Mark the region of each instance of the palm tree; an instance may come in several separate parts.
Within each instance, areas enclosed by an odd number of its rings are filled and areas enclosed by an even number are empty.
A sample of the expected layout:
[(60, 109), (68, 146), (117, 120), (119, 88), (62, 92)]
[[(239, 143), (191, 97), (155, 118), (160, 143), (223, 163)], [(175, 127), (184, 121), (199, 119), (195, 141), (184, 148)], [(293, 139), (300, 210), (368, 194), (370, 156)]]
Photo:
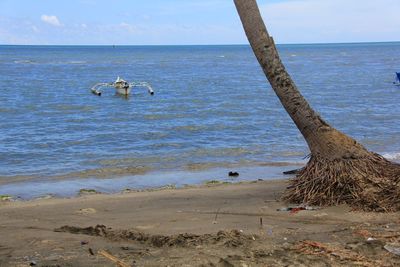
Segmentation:
[(306, 203), (310, 205), (332, 205), (347, 203), (353, 207), (365, 210), (386, 211), (395, 211), (400, 210), (400, 165), (390, 162), (378, 154), (369, 151), (355, 140), (332, 127), (315, 112), (301, 94), (285, 68), (280, 58), (273, 39), (268, 33), (255, 0), (234, 0), (238, 12), (246, 34), (254, 53), (260, 64), (270, 84), (286, 110), (305, 139), (311, 152), (309, 163), (297, 173), (295, 178), (290, 180), (290, 184), (283, 195), (284, 200), (295, 203)]

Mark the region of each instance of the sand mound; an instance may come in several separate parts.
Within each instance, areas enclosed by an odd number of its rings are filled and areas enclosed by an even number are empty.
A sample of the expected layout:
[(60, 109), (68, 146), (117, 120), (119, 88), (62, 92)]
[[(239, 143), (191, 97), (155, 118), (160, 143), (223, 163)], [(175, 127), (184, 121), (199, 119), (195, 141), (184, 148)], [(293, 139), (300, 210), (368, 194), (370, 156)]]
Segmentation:
[(186, 233), (168, 236), (169, 235), (153, 235), (132, 229), (133, 230), (114, 230), (104, 225), (97, 225), (94, 227), (90, 226), (85, 228), (65, 225), (65, 226), (53, 230), (56, 232), (66, 232), (76, 234), (83, 234), (93, 236), (98, 236), (113, 240), (117, 240), (119, 241), (124, 240), (135, 241), (155, 247), (171, 247), (175, 246), (182, 247), (186, 247), (203, 245), (214, 244), (223, 245), (227, 247), (238, 247), (247, 244), (248, 242), (256, 240), (257, 236), (251, 235), (247, 235), (237, 230), (225, 231), (220, 231), (214, 234), (205, 234), (201, 235)]

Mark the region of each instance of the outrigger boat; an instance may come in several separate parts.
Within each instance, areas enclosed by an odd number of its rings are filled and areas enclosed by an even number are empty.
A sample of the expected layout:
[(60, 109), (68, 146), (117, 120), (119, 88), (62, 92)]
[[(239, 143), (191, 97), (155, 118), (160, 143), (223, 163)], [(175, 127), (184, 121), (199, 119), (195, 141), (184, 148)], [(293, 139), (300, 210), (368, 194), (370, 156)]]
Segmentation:
[(393, 81), (394, 84), (400, 86), (400, 72), (396, 72), (396, 79), (394, 83)]
[(98, 83), (94, 85), (91, 89), (91, 92), (96, 95), (101, 96), (102, 92), (100, 90), (101, 87), (114, 87), (116, 91), (117, 94), (124, 95), (126, 96), (130, 94), (133, 87), (146, 87), (150, 95), (154, 95), (154, 91), (149, 83), (145, 82), (131, 82), (129, 83), (118, 76), (118, 77), (115, 82), (109, 83)]

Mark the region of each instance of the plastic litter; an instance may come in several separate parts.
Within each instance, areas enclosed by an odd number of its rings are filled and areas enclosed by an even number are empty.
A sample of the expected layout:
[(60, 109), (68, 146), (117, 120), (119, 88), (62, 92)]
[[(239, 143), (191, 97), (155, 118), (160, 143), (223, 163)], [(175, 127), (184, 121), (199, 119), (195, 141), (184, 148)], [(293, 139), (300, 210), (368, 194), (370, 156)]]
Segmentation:
[(384, 247), (384, 249), (391, 253), (396, 255), (399, 256), (400, 256), (400, 246), (396, 246), (391, 244), (386, 244)]
[(300, 211), (305, 210), (312, 211), (321, 209), (319, 207), (305, 206), (299, 206), (295, 207), (283, 207), (276, 210), (281, 212), (285, 211), (289, 211), (292, 214), (298, 213)]

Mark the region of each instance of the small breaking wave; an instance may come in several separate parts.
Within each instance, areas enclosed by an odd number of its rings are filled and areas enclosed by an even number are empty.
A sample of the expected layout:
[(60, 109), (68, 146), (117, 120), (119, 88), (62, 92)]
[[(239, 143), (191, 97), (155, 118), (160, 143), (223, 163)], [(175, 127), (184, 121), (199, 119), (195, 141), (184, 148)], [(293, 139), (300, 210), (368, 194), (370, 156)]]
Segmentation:
[(136, 175), (143, 174), (149, 171), (150, 169), (149, 167), (141, 166), (137, 166), (133, 167), (113, 167), (103, 168), (91, 169), (80, 171), (68, 173), (63, 175), (58, 175), (51, 178), (59, 179), (82, 178), (110, 178), (123, 176), (130, 175)]
[(85, 61), (74, 60), (70, 61), (56, 61), (42, 62), (38, 62), (31, 60), (15, 60), (14, 63), (17, 64), (44, 64), (44, 65), (48, 64), (53, 65), (51, 64), (60, 65), (79, 65), (86, 64), (89, 62)]
[(87, 61), (69, 61), (64, 64), (87, 64)]
[(14, 63), (17, 64), (34, 64), (37, 62), (30, 60), (15, 60)]
[(389, 160), (393, 160), (400, 161), (400, 152), (395, 152), (391, 153), (384, 153), (382, 156), (387, 159)]

